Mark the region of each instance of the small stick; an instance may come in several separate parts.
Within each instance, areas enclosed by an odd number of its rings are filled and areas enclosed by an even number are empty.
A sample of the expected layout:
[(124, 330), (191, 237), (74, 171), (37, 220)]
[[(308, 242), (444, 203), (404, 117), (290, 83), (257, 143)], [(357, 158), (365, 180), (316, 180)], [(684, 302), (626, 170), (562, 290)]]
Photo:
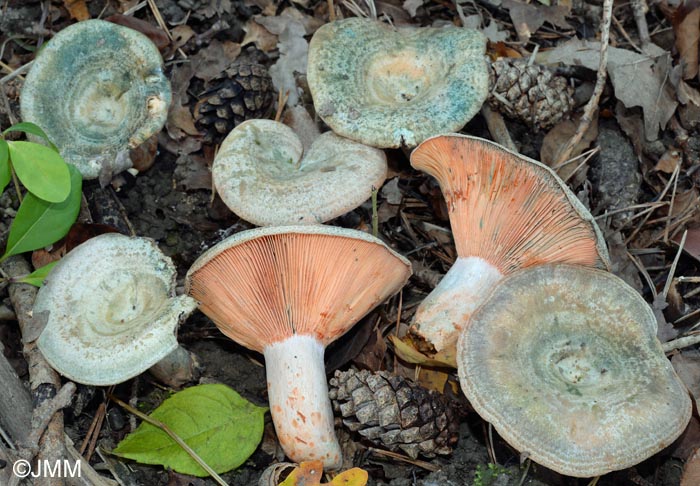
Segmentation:
[(329, 18), (330, 22), (334, 22), (336, 19), (336, 15), (335, 11), (334, 0), (327, 0), (329, 13)]
[(375, 454), (390, 457), (397, 460), (406, 462), (422, 468), (427, 470), (433, 472), (439, 471), (441, 468), (431, 463), (419, 460), (413, 460), (408, 457), (398, 453), (375, 448), (369, 446), (368, 451)]
[(696, 333), (675, 339), (661, 344), (663, 351), (667, 354), (673, 351), (695, 345), (700, 343), (700, 333)]
[(642, 49), (651, 42), (647, 23), (645, 15), (648, 10), (648, 7), (645, 0), (631, 0), (631, 6), (636, 23)]
[(280, 90), (278, 93), (278, 104), (276, 114), (274, 120), (278, 122), (280, 121), (286, 104), (288, 100), (289, 96), (289, 89), (284, 93)]
[(4, 84), (17, 77), (22, 77), (21, 75), (30, 68), (34, 61), (31, 61), (19, 67), (10, 73), (1, 78), (0, 79), (0, 85)]
[(378, 191), (376, 187), (372, 186), (371, 200), (372, 208), (372, 234), (374, 237), (378, 237), (378, 220), (377, 199)]
[[(164, 31), (171, 42), (174, 42), (174, 39), (167, 26), (154, 0), (147, 0), (150, 8), (158, 24)], [(178, 48), (177, 52), (185, 59), (189, 58), (187, 56), (181, 48)]]
[(604, 89), (607, 76), (608, 49), (610, 29), (611, 24), (613, 0), (604, 0), (603, 9), (603, 18), (601, 26), (601, 36), (600, 59), (599, 65), (596, 77), (596, 82), (593, 93), (585, 107), (576, 132), (559, 155), (557, 161), (559, 163), (569, 159), (574, 149), (582, 139), (591, 124), (594, 114), (597, 108)]
[(515, 153), (519, 152), (511, 137), (506, 126), (502, 115), (497, 111), (492, 110), (488, 104), (489, 103), (484, 103), (481, 108), (481, 112), (487, 124), (489, 131), (495, 140), (500, 144), (504, 146), (509, 150)]
[(141, 412), (113, 395), (109, 394), (108, 398), (132, 414), (135, 415), (144, 421), (154, 426), (159, 428), (164, 432), (181, 447), (221, 486), (229, 486), (206, 462), (205, 463), (197, 453), (193, 450), (176, 434), (165, 424)]

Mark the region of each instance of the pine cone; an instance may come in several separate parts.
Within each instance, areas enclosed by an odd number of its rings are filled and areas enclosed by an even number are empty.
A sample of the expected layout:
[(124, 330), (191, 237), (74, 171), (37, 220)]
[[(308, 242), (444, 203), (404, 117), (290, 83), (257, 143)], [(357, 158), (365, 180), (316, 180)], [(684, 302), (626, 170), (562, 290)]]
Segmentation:
[(450, 454), (458, 439), (458, 431), (459, 425), (455, 408), (447, 398), (435, 391), (429, 391), (416, 383), (405, 378), (382, 371), (376, 372), (350, 370), (345, 372), (337, 371), (330, 381), (330, 395), (335, 410), (340, 412), (345, 426), (352, 431), (356, 431), (372, 442), (393, 451), (400, 449), (414, 459), (420, 454), (429, 458), (439, 454), (443, 455)]
[(195, 120), (197, 127), (205, 132), (205, 142), (218, 142), (236, 126), (247, 119), (262, 118), (266, 116), (271, 107), (273, 99), (273, 88), (271, 79), (266, 68), (260, 64), (243, 62), (233, 64), (218, 77), (213, 80), (213, 86), (201, 96), (195, 107)]
[(573, 89), (564, 77), (555, 75), (546, 67), (541, 65), (528, 65), (527, 59), (502, 58), (490, 64), (490, 89), (489, 102), (493, 108), (509, 117), (520, 121), (537, 130), (550, 128), (567, 115), (574, 108)]

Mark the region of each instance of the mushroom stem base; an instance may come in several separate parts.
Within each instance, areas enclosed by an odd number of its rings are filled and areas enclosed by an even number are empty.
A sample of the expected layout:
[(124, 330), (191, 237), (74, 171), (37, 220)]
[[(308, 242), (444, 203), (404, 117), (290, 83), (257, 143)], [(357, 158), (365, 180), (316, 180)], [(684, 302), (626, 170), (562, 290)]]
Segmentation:
[(313, 336), (295, 335), (283, 341), (274, 343), (266, 347), (263, 352), (266, 364), (267, 384), (271, 414), (280, 443), (287, 456), (296, 462), (315, 460), (322, 460), (326, 469), (339, 469), (342, 464), (342, 456), (340, 446), (335, 436), (333, 413), (329, 397), (323, 358), (325, 347)]
[(482, 258), (476, 257), (459, 257), (454, 264), (435, 288), (425, 299), (417, 309), (411, 331), (433, 345), (436, 351), (454, 359), (456, 351), (456, 345), (459, 334), (466, 324), (471, 315), (487, 297), (497, 282), (503, 278), (503, 274), (495, 267)]

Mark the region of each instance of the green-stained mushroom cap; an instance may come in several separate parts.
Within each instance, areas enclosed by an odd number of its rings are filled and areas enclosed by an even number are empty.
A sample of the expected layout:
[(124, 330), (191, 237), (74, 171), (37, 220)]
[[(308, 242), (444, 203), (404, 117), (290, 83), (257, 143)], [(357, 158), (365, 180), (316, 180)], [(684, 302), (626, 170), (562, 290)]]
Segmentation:
[(486, 38), (476, 30), (456, 28), (395, 28), (377, 21), (359, 18), (352, 18), (326, 24), (316, 31), (309, 45), (307, 77), (317, 113), (339, 135), (373, 146), (382, 148), (417, 145), (428, 137), (442, 133), (458, 131), (477, 113), (487, 96), (488, 88), (487, 66), (484, 58)]
[(615, 276), (602, 270), (564, 264), (538, 266), (519, 271), (501, 282), (471, 318), (458, 343), (458, 368), (462, 390), (478, 413), (492, 424), (507, 442), (536, 462), (563, 474), (578, 477), (591, 477), (633, 466), (668, 446), (683, 432), (691, 417), (691, 402), (686, 388), (675, 373), (656, 336), (656, 320), (650, 308), (637, 292)]
[(21, 110), (23, 119), (39, 125), (59, 149), (64, 158), (79, 169), (85, 179), (93, 179), (102, 174), (116, 173), (131, 166), (126, 150), (136, 147), (163, 127), (171, 100), (170, 86), (162, 71), (163, 60), (156, 46), (144, 35), (132, 29), (101, 20), (89, 20), (74, 24), (60, 31), (38, 54), (27, 76), (21, 95)]
[(319, 135), (305, 155), (298, 136), (286, 125), (270, 120), (248, 120), (236, 127), (225, 139), (213, 163), (212, 172), (215, 186), (222, 199), (231, 210), (244, 219), (260, 226), (291, 224), (315, 224), (327, 221), (354, 209), (370, 197), (373, 189), (378, 189), (384, 182), (387, 171), (386, 157), (382, 151), (338, 136), (330, 132)]
[(47, 323), (37, 342), (40, 350), (49, 364), (61, 374), (79, 383), (102, 386), (120, 383), (143, 372), (163, 359), (178, 347), (175, 331), (181, 319), (187, 316), (196, 306), (196, 302), (186, 295), (175, 296), (176, 270), (170, 258), (166, 257), (151, 239), (125, 236), (117, 233), (108, 233), (92, 238), (76, 247), (60, 260), (52, 270), (37, 295), (33, 310), (34, 315), (46, 319)]

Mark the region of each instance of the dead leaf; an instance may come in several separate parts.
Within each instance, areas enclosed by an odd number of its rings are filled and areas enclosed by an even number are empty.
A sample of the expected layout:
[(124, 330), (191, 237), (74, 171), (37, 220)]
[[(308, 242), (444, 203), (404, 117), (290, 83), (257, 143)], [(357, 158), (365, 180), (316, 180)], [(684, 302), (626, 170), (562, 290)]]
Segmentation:
[(241, 51), (241, 44), (236, 43), (229, 41), (221, 41), (214, 39), (207, 47), (202, 49), (194, 56), (192, 56), (190, 61), (194, 68), (194, 76), (205, 81), (209, 81), (219, 75), (235, 61)]
[(700, 7), (696, 6), (693, 10), (683, 2), (676, 10), (672, 19), (675, 36), (675, 44), (677, 49), (683, 72), (682, 78), (685, 80), (694, 78), (698, 73), (699, 52), (700, 40)]
[[(687, 234), (685, 243), (682, 250), (700, 262), (700, 228), (687, 228)], [(680, 233), (673, 238), (676, 243), (680, 243), (682, 238), (682, 234)]]
[(379, 371), (382, 367), (387, 348), (386, 342), (383, 337), (380, 329), (376, 329), (374, 333), (370, 338), (357, 356), (355, 356), (351, 361), (361, 369), (367, 369), (373, 371)]
[(279, 486), (365, 486), (368, 480), (368, 473), (362, 469), (358, 468), (353, 468), (336, 475), (330, 483), (321, 483), (323, 472), (323, 466), (321, 461), (308, 461), (306, 462), (301, 462)]
[(380, 195), (385, 198), (386, 202), (393, 205), (400, 205), (403, 199), (403, 195), (402, 191), (398, 188), (399, 177), (395, 177), (390, 180), (386, 182), (380, 191)]
[(671, 362), (676, 372), (696, 401), (700, 398), (700, 351), (689, 349), (677, 353), (672, 357)]
[(508, 39), (509, 35), (507, 31), (503, 30), (499, 30), (499, 24), (495, 20), (491, 19), (488, 26), (481, 29), (482, 33), (487, 37), (490, 42), (497, 43), (502, 42)]
[(681, 479), (680, 486), (697, 486), (700, 482), (700, 448), (698, 448), (688, 460), (684, 467)]
[[(305, 28), (306, 35), (313, 35), (317, 29), (326, 23), (320, 19), (304, 13), (296, 8), (290, 7), (286, 7), (279, 16), (285, 19), (285, 17), (299, 21)], [(272, 33), (279, 35), (283, 29), (278, 32), (271, 30)]]
[(424, 366), (422, 366), (418, 374), (417, 381), (420, 385), (429, 390), (434, 390), (441, 394), (444, 393), (445, 387), (446, 384), (450, 375), (449, 373), (441, 370), (432, 369)]
[(432, 358), (426, 355), (417, 350), (409, 333), (401, 339), (394, 334), (387, 336), (394, 346), (394, 351), (399, 358), (408, 363), (432, 367), (445, 367), (456, 368), (456, 357), (441, 353), (436, 353)]
[(149, 169), (153, 164), (157, 155), (158, 139), (157, 134), (155, 134), (137, 147), (130, 150), (129, 156), (132, 162), (132, 167), (140, 172), (143, 172)]
[[(581, 160), (577, 159), (558, 167), (554, 167), (559, 158), (560, 151), (567, 146), (568, 142), (574, 135), (579, 125), (580, 115), (571, 120), (566, 119), (561, 121), (550, 130), (544, 137), (540, 153), (541, 161), (556, 171), (559, 176), (566, 181), (576, 172), (585, 176), (588, 167), (579, 167)], [(580, 142), (574, 148), (570, 156), (570, 160), (576, 157), (585, 151), (598, 138), (598, 132), (597, 113)]]
[(67, 253), (77, 246), (91, 238), (105, 233), (118, 232), (118, 230), (112, 226), (96, 223), (75, 223), (64, 238), (53, 244), (51, 250), (40, 249), (33, 252), (31, 257), (33, 268), (38, 268), (61, 259)]
[[(279, 17), (275, 20), (271, 17), (258, 17), (258, 21), (262, 23), (266, 29), (273, 29), (277, 31), (282, 27), (278, 39), (278, 47), (280, 56), (276, 63), (270, 67), (269, 72), (276, 90), (289, 94), (287, 102), (288, 106), (295, 106), (299, 101), (301, 93), (296, 83), (295, 73), (305, 74), (308, 54), (308, 43), (304, 37), (305, 29), (300, 21), (287, 17)], [(284, 18), (284, 23), (278, 20)]]
[(273, 34), (260, 24), (253, 18), (250, 18), (246, 23), (243, 29), (246, 33), (241, 44), (243, 46), (253, 43), (257, 48), (266, 53), (271, 51), (277, 47), (278, 40), (276, 35)]
[(550, 6), (544, 5), (528, 4), (515, 0), (502, 0), (502, 6), (508, 10), (512, 21), (521, 42), (527, 42), (532, 35), (546, 22), (563, 29), (572, 29), (572, 26), (567, 22), (565, 18), (570, 12), (570, 8), (566, 6)]
[(64, 0), (64, 5), (68, 12), (71, 17), (76, 20), (81, 21), (87, 20), (91, 18), (85, 0)]
[[(669, 53), (650, 43), (649, 54), (642, 54), (613, 47), (608, 47), (608, 70), (614, 89), (616, 98), (628, 108), (638, 106), (643, 108), (646, 140), (652, 141), (658, 139), (659, 128), (664, 128), (676, 109), (677, 103), (671, 96), (671, 86), (667, 78), (670, 67), (670, 58)], [(580, 65), (595, 71), (598, 67), (600, 43), (573, 39), (552, 50), (537, 55), (537, 62), (548, 64), (561, 63), (568, 65)]]
[(425, 2), (425, 0), (405, 0), (402, 5), (402, 7), (410, 16), (412, 18), (416, 16), (417, 9), (421, 7)]
[(688, 460), (693, 454), (700, 444), (700, 422), (697, 417), (693, 415), (686, 429), (674, 446), (671, 452), (672, 457), (682, 460)]
[(119, 14), (115, 14), (104, 19), (107, 21), (133, 29), (145, 35), (155, 44), (158, 49), (162, 52), (169, 46), (170, 40), (166, 33), (160, 28), (148, 22), (132, 16), (127, 16)]
[(171, 35), (173, 39), (173, 48), (177, 49), (181, 47), (189, 41), (195, 34), (194, 30), (189, 26), (184, 24), (176, 26), (170, 30)]

